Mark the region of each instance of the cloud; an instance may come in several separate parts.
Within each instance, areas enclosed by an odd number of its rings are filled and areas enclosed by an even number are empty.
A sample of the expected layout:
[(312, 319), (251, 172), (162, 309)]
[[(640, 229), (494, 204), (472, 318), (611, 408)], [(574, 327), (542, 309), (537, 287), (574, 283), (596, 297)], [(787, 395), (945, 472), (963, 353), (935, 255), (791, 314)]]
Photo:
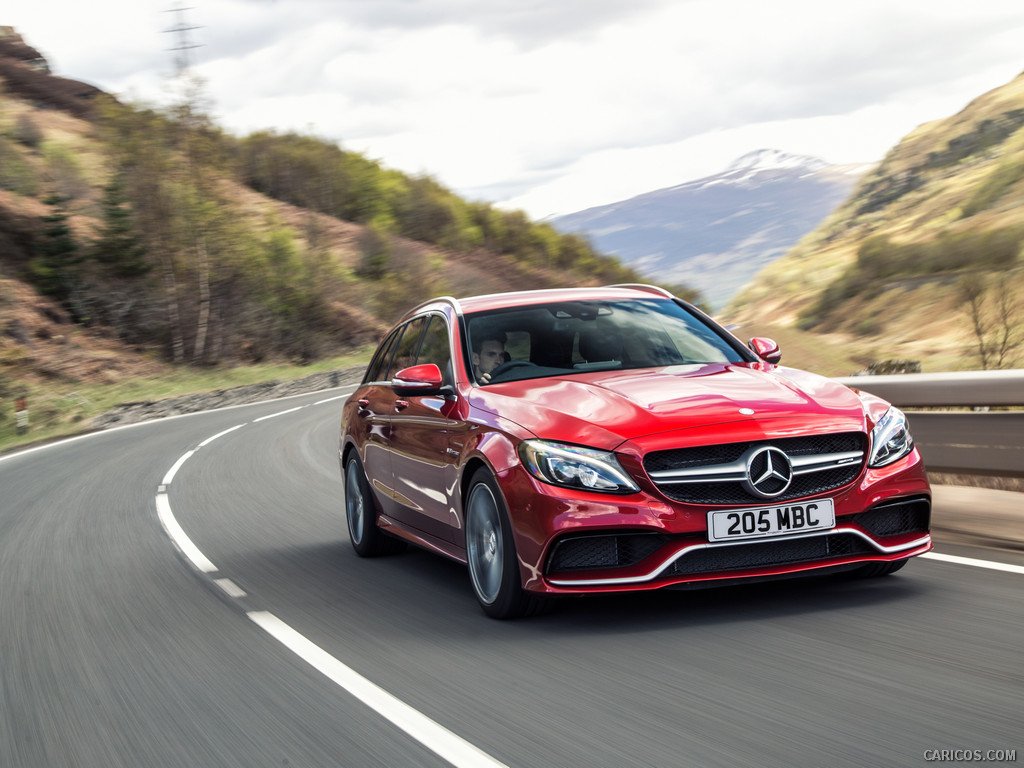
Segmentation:
[[(312, 132), (406, 172), (427, 174), (468, 197), (525, 206), (531, 215), (570, 211), (714, 172), (749, 150), (770, 147), (845, 163), (875, 160), (917, 124), (955, 112), (971, 99), (1015, 76), (1022, 69), (1019, 41), (1024, 28), (1024, 4), (1015, 1), (861, 0), (856, 3), (824, 3), (813, 0), (558, 0), (204, 0), (185, 12), (196, 70), (206, 79), (216, 118), (229, 130), (241, 134), (260, 129)], [(164, 0), (116, 0), (91, 7), (67, 0), (18, 5), (8, 19), (55, 63), (60, 74), (88, 81), (126, 97), (158, 103), (167, 98), (176, 17)]]
[(519, 47), (529, 49), (554, 40), (584, 36), (596, 29), (619, 23), (626, 23), (649, 9), (671, 4), (665, 0), (633, 0), (627, 3), (620, 0), (512, 0), (434, 0), (427, 2), (416, 0), (352, 0), (333, 4), (340, 15), (368, 31), (399, 30), (418, 32), (437, 27), (456, 25), (474, 29), (483, 37), (509, 40)]

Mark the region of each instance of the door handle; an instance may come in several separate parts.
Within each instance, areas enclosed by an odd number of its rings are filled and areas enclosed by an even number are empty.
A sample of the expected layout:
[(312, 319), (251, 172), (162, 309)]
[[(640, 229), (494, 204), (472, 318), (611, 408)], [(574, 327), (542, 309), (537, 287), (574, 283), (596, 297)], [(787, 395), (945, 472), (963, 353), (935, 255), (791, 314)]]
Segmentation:
[(395, 410), (403, 410), (409, 406), (409, 402), (404, 400), (396, 400), (394, 404)]
[(367, 398), (362, 398), (357, 401), (358, 405), (362, 407), (368, 407), (371, 401)]

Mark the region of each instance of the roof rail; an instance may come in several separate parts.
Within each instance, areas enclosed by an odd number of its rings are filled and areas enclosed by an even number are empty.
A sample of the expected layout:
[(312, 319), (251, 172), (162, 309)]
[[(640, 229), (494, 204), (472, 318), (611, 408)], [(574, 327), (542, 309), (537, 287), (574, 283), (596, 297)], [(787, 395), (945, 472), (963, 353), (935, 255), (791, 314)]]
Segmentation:
[(654, 285), (638, 283), (630, 283), (626, 284), (615, 284), (606, 287), (615, 288), (625, 288), (639, 290), (669, 298), (674, 298), (673, 294), (665, 289)]
[(432, 304), (441, 303), (448, 303), (455, 309), (457, 314), (463, 314), (459, 300), (451, 296), (445, 295), (446, 296), (435, 297), (423, 302), (407, 311), (405, 315), (413, 314), (426, 307)]

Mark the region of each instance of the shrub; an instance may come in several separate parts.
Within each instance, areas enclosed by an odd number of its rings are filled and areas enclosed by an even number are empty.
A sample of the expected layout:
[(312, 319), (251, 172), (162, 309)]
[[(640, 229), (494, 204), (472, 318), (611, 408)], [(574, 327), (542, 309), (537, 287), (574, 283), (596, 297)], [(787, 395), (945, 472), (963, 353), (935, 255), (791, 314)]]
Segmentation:
[(34, 149), (38, 149), (44, 138), (42, 132), (33, 120), (30, 115), (22, 113), (16, 120), (13, 131), (13, 136), (15, 140), (24, 145)]

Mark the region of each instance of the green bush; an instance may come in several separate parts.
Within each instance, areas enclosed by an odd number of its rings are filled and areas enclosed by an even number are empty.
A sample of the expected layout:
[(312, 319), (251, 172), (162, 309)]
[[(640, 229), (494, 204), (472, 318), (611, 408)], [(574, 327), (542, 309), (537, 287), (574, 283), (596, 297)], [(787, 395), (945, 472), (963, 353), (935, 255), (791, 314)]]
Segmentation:
[(962, 207), (962, 218), (968, 218), (989, 208), (1009, 190), (1014, 184), (1024, 179), (1024, 160), (1018, 160), (1001, 165), (993, 171), (987, 179), (977, 187), (967, 203)]
[(842, 275), (827, 286), (817, 300), (803, 310), (797, 319), (797, 328), (810, 330), (820, 325), (836, 309), (845, 302), (856, 297), (871, 298), (883, 290), (887, 282), (902, 278), (923, 277), (971, 269), (997, 269), (1014, 264), (1019, 256), (1024, 230), (1019, 227), (1006, 227), (996, 230), (944, 232), (928, 242), (898, 243), (883, 235), (868, 238), (860, 245), (856, 260)]
[(36, 197), (40, 192), (40, 186), (37, 173), (15, 145), (0, 135), (0, 188), (27, 197)]

